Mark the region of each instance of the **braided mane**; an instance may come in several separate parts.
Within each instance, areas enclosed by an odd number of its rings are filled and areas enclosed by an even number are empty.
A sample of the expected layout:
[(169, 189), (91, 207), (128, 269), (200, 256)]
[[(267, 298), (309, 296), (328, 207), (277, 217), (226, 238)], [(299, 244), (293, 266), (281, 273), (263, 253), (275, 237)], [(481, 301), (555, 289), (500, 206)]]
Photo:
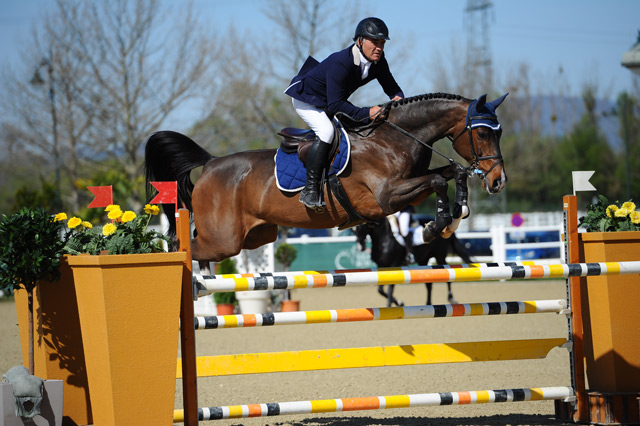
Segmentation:
[(433, 99), (459, 100), (469, 100), (459, 95), (444, 93), (429, 93), (415, 96), (392, 102), (392, 107), (395, 107), (416, 102)]

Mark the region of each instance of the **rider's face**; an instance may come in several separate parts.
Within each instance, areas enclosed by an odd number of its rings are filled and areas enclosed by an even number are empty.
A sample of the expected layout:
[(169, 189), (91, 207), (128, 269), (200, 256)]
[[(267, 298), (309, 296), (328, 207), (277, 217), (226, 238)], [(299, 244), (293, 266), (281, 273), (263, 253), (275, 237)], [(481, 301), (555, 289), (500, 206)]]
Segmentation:
[(384, 49), (385, 43), (385, 39), (373, 39), (364, 37), (362, 43), (362, 50), (366, 58), (374, 62), (380, 60)]

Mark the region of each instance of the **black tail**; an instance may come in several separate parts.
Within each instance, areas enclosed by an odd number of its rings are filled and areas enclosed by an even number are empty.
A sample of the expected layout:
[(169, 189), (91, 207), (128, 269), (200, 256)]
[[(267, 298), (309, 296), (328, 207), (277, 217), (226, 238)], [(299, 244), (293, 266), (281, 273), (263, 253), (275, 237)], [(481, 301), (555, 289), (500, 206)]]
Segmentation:
[(473, 263), (471, 256), (469, 252), (456, 236), (454, 232), (448, 240), (450, 242), (450, 246), (454, 253), (458, 255), (462, 259), (465, 264)]
[[(190, 172), (195, 168), (203, 165), (214, 157), (188, 137), (182, 134), (171, 131), (160, 131), (151, 135), (146, 142), (145, 151), (145, 167), (147, 199), (150, 200), (153, 189), (149, 183), (153, 181), (177, 181), (178, 195), (178, 203), (192, 211), (191, 197), (194, 186), (190, 178)], [(166, 214), (170, 225), (169, 234), (175, 236), (176, 228), (174, 209), (174, 205), (163, 205)]]

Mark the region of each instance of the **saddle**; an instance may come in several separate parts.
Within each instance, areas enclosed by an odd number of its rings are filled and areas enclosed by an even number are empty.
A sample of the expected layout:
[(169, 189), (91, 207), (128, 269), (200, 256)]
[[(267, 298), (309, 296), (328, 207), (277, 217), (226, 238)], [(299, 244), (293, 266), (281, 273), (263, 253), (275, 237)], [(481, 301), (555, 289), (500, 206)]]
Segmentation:
[[(342, 169), (336, 169), (334, 163), (339, 161), (336, 157), (343, 154), (345, 163), (340, 167), (345, 167), (348, 160), (349, 150), (348, 138), (346, 139), (344, 152), (339, 151), (340, 145), (343, 141), (343, 136), (337, 119), (333, 119), (332, 123), (334, 127), (334, 134), (328, 162), (326, 167), (322, 174), (321, 186), (323, 189), (326, 183), (336, 200), (340, 203), (347, 212), (350, 217), (344, 223), (339, 226), (340, 230), (346, 229), (361, 223), (370, 223), (371, 221), (361, 216), (353, 207), (338, 177)], [(278, 134), (283, 137), (279, 150), (286, 156), (297, 155), (298, 159), (306, 166), (306, 158), (311, 144), (316, 140), (316, 136), (313, 130), (293, 128), (289, 127), (281, 130)], [(278, 179), (279, 163), (277, 159), (280, 154), (276, 154), (276, 180), (280, 189), (286, 191), (292, 190), (291, 189), (282, 187)], [(300, 178), (303, 185), (305, 176), (304, 171), (296, 171), (301, 174)], [(333, 172), (328, 174), (328, 170), (333, 168)], [(322, 213), (324, 209), (317, 211), (317, 213)]]
[[(284, 152), (289, 154), (297, 152), (297, 154), (301, 161), (306, 165), (306, 158), (311, 145), (317, 138), (313, 130), (288, 127), (283, 129), (277, 134), (283, 137), (283, 140), (280, 145), (280, 149)], [(327, 162), (330, 164), (337, 153), (341, 139), (341, 133), (335, 122), (332, 119), (332, 123), (334, 130), (334, 134), (331, 145), (331, 149), (328, 157), (331, 161)]]

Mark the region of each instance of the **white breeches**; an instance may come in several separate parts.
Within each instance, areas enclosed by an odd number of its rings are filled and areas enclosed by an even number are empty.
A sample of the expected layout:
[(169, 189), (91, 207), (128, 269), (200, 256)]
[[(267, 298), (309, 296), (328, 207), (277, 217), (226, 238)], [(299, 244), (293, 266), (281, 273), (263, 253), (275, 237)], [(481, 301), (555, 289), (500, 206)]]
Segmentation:
[(314, 106), (298, 100), (296, 99), (292, 99), (293, 106), (296, 112), (315, 133), (322, 142), (331, 143), (332, 141), (334, 130), (332, 123), (324, 111)]

